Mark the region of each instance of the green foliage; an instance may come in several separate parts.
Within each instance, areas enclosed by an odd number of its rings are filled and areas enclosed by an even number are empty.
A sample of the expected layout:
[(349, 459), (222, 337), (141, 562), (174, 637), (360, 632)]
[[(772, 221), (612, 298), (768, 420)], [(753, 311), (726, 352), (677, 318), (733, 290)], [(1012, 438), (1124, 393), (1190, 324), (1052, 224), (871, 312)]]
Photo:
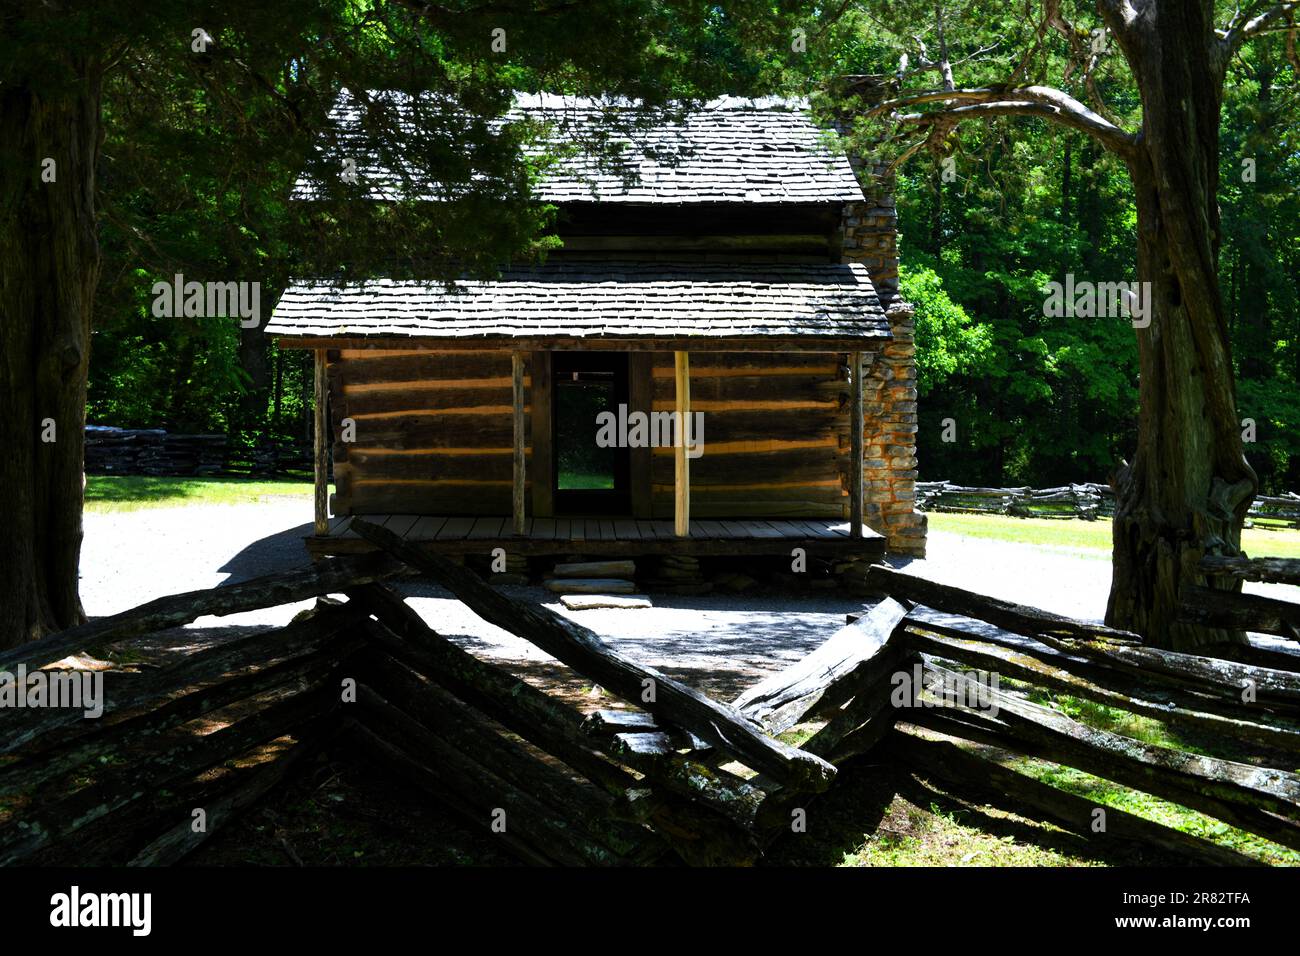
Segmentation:
[[(26, 82), (72, 45), (103, 65), (103, 143), (98, 184), (103, 264), (97, 296), (88, 413), (92, 422), (228, 432), (241, 441), (302, 436), (311, 374), (304, 354), (276, 352), (259, 329), (240, 329), (234, 320), (158, 319), (149, 314), (152, 284), (181, 273), (189, 280), (260, 282), (262, 320), (292, 276), (417, 277), (436, 283), (464, 273), (487, 276), (512, 262), (538, 260), (551, 245), (552, 209), (532, 200), (529, 188), (551, 157), (535, 150), (541, 130), (529, 123), (498, 124), (515, 90), (635, 97), (651, 107), (730, 92), (766, 93), (774, 82), (771, 51), (784, 44), (795, 13), (752, 0), (721, 7), (691, 0), (597, 0), (582, 4), (533, 3), (418, 5), (382, 0), (294, 0), (270, 5), (250, 0), (180, 9), (107, 0), (71, 20), (33, 15), (15, 24), (14, 45), (0, 39), (1, 78)], [(419, 186), (437, 183), (451, 199), (439, 202), (436, 216), (417, 198), (380, 203), (361, 199), (367, 182), (347, 183), (337, 157), (349, 154), (405, 173)], [(364, 101), (363, 137), (338, 149), (320, 150), (334, 135), (328, 112), (345, 88)], [(405, 115), (370, 90), (428, 94)], [(319, 184), (319, 200), (299, 203), (288, 198), (300, 174)], [(583, 148), (608, 158), (613, 140), (607, 130)], [(204, 50), (193, 49), (196, 28), (211, 36)]]
[[(830, 81), (813, 100), (826, 118), (847, 124), (854, 150), (887, 158), (911, 157), (899, 169), (901, 289), (917, 306), (920, 477), (974, 484), (1054, 485), (1070, 481), (1106, 481), (1120, 459), (1131, 456), (1136, 437), (1138, 364), (1134, 333), (1124, 320), (1046, 318), (1043, 287), (1049, 281), (1133, 281), (1136, 269), (1136, 211), (1125, 165), (1084, 134), (1035, 117), (1012, 116), (969, 122), (927, 140), (915, 127), (865, 115), (870, 101)], [(1300, 352), (1300, 92), (1283, 34), (1259, 36), (1241, 49), (1228, 70), (1221, 133), (1222, 287), (1237, 371), (1239, 414), (1256, 422), (1259, 441), (1246, 452), (1268, 490), (1300, 487)], [(930, 0), (903, 0), (888, 4), (854, 4), (830, 27), (808, 74), (881, 76), (886, 97), (940, 87), (939, 71), (918, 66), (946, 41), (960, 89), (999, 85), (1015, 72), (1018, 82), (1054, 85), (1093, 108), (1102, 100), (1114, 122), (1130, 131), (1140, 128), (1141, 106), (1124, 58), (1113, 45), (1099, 60), (1090, 89), (1080, 68), (1068, 68), (1070, 45), (1055, 29), (1040, 30), (1039, 7), (988, 0), (934, 4)], [(1059, 10), (1085, 41), (1100, 24), (1095, 4), (1063, 0)], [(1243, 159), (1254, 159), (1255, 181), (1243, 181)], [(1234, 7), (1221, 2), (1215, 20), (1226, 24)], [(946, 418), (956, 424), (956, 442), (944, 442)], [(944, 37), (935, 17), (943, 10)]]

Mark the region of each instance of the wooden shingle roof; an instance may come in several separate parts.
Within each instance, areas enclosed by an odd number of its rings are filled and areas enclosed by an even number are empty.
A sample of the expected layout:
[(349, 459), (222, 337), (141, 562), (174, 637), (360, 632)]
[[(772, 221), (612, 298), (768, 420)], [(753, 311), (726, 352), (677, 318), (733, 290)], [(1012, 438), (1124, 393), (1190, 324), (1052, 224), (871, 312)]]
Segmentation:
[[(541, 201), (571, 203), (804, 203), (861, 201), (862, 192), (846, 157), (830, 148), (828, 134), (813, 123), (804, 101), (772, 98), (758, 100), (724, 97), (688, 111), (673, 109), (657, 112), (648, 122), (628, 104), (584, 98), (521, 94), (503, 122), (527, 119), (548, 123), (548, 140), (554, 144), (590, 144), (604, 135), (625, 145), (616, 163), (600, 162), (586, 150), (559, 159), (542, 178), (536, 194)], [(414, 171), (400, 177), (376, 161), (367, 161), (360, 139), (363, 106), (345, 92), (331, 114), (343, 154), (358, 156), (358, 171), (374, 199), (395, 199), (413, 189), (405, 181), (420, 182)], [(410, 112), (410, 101), (401, 94), (377, 93), (371, 97)], [(309, 199), (317, 192), (306, 176), (295, 185), (294, 198)], [(449, 198), (435, 183), (420, 188), (421, 199)], [(613, 132), (611, 118), (622, 114), (627, 124)]]
[(355, 344), (412, 340), (452, 347), (525, 347), (522, 342), (538, 343), (540, 348), (568, 341), (591, 347), (619, 344), (629, 347), (735, 348), (742, 344), (833, 351), (851, 348), (861, 340), (890, 338), (889, 326), (865, 267), (859, 264), (758, 265), (619, 264), (585, 263), (509, 271), (496, 280), (463, 280), (450, 289), (441, 284), (383, 280), (339, 286), (324, 282), (294, 282), (279, 301), (265, 331), (280, 336), (283, 345), (328, 345), (339, 339)]

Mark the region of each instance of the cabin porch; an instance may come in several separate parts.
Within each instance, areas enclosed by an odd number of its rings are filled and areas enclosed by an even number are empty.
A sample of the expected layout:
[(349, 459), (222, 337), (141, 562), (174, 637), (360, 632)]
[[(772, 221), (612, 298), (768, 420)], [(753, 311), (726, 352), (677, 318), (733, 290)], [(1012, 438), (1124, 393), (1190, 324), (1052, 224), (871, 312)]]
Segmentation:
[[(405, 514), (358, 516), (439, 554), (489, 553), (499, 547), (514, 555), (533, 556), (578, 554), (627, 557), (670, 554), (713, 555), (790, 555), (793, 548), (803, 548), (809, 555), (876, 559), (885, 552), (885, 538), (865, 525), (860, 526), (860, 537), (852, 535), (849, 521), (827, 519), (698, 519), (691, 521), (687, 535), (678, 535), (673, 520), (644, 520), (628, 518), (525, 518), (522, 533), (515, 534), (513, 516), (445, 517)], [(338, 555), (368, 551), (374, 547), (349, 528), (352, 516), (330, 518), (327, 533), (310, 535), (306, 545), (313, 555)]]

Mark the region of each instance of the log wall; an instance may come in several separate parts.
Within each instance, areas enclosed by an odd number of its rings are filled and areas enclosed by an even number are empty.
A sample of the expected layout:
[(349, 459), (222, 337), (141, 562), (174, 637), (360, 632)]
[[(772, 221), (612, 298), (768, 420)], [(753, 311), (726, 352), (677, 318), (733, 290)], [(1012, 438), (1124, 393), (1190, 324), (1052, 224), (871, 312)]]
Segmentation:
[[(510, 513), (512, 489), (512, 403), (511, 352), (502, 350), (447, 352), (343, 349), (331, 353), (329, 367), (336, 488), (334, 514), (399, 513), (465, 515)], [(344, 442), (343, 420), (355, 422), (355, 441)], [(526, 364), (525, 390), (531, 394), (530, 362)], [(524, 453), (531, 466), (531, 433)]]
[[(445, 352), (347, 349), (331, 352), (328, 368), (336, 484), (334, 514), (400, 513), (466, 515), (511, 513), (512, 451), (510, 352), (502, 351)], [(691, 462), (692, 516), (703, 518), (752, 517), (846, 517), (848, 513), (849, 440), (847, 363), (843, 353), (694, 353), (691, 366), (692, 408), (704, 415), (704, 452)], [(668, 447), (633, 452), (633, 499), (654, 518), (673, 517), (673, 451)], [(632, 410), (671, 412), (674, 406), (673, 353), (659, 352), (646, 356), (644, 372), (634, 362), (631, 395)], [(529, 425), (525, 447), (530, 494), (533, 475), (532, 358), (528, 357), (525, 380)], [(355, 424), (355, 440), (344, 442), (346, 418)], [(636, 387), (638, 373), (647, 377), (646, 387)]]

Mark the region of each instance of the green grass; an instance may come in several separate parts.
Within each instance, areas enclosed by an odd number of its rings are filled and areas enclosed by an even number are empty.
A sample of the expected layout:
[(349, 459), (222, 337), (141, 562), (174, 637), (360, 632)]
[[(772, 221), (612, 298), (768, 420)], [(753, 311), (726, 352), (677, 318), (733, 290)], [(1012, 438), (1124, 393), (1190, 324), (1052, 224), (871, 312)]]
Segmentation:
[[(1018, 518), (1012, 516), (934, 512), (928, 515), (929, 529), (936, 531), (957, 534), (969, 537), (1079, 550), (1083, 557), (1109, 559), (1112, 543), (1111, 520), (1103, 518), (1092, 521), (1072, 519)], [(1257, 527), (1243, 530), (1243, 549), (1252, 557), (1300, 558), (1300, 530)]]
[(310, 500), (314, 489), (310, 482), (293, 480), (254, 480), (239, 478), (180, 478), (125, 476), (87, 476), (85, 496), (85, 511), (93, 513), (123, 512), (151, 508), (190, 505), (235, 505), (250, 504), (274, 498)]
[(1295, 866), (1300, 864), (1300, 853), (1183, 806), (1071, 768), (1024, 757), (1010, 761), (1007, 765), (1045, 783), (1089, 800), (1100, 806), (1112, 807), (1210, 841), (1256, 858), (1271, 865)]
[[(1181, 805), (1072, 768), (1029, 757), (1013, 757), (1004, 764), (1042, 782), (1093, 801), (1099, 806), (1112, 807), (1208, 840), (1249, 855), (1273, 865), (1300, 865), (1300, 853)], [(1035, 686), (1004, 680), (1002, 684), (1024, 691), (1030, 701), (1052, 708), (1085, 725), (1157, 746), (1202, 755), (1209, 755), (1255, 763), (1249, 750), (1238, 750), (1220, 739), (1215, 746), (1204, 746), (1206, 741), (1190, 739), (1160, 721), (1093, 701), (1053, 692)]]
[(562, 468), (559, 474), (558, 487), (562, 490), (604, 490), (613, 489), (615, 485), (613, 477), (605, 474), (566, 470)]

